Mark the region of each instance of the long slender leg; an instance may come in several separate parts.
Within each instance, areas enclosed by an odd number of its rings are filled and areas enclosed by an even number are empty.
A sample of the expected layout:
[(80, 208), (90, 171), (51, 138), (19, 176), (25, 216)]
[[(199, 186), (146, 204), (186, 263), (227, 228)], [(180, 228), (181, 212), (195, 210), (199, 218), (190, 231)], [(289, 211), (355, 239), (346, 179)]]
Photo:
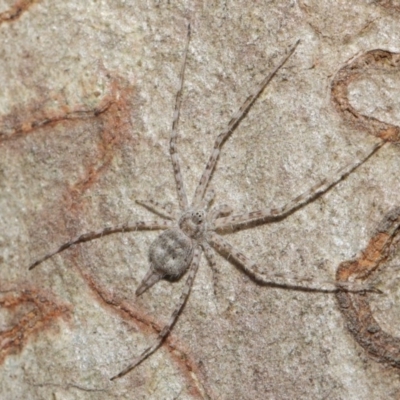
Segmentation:
[(184, 75), (185, 69), (191, 30), (189, 23), (188, 27), (186, 48), (185, 48), (183, 64), (182, 65), (180, 75), (180, 82), (178, 90), (176, 95), (174, 115), (173, 119), (171, 136), (170, 141), (170, 152), (174, 173), (175, 180), (177, 189), (178, 198), (180, 209), (183, 211), (188, 209), (188, 202), (181, 173), (176, 143), (177, 141), (177, 131), (179, 119), (182, 96), (182, 92), (184, 80)]
[(207, 221), (211, 224), (215, 224), (215, 221), (225, 215), (226, 216), (232, 213), (232, 211), (233, 211), (231, 207), (225, 204), (221, 204), (211, 209), (207, 216)]
[(239, 109), (232, 117), (228, 124), (227, 128), (217, 136), (212, 153), (209, 159), (195, 192), (194, 201), (193, 200), (194, 207), (198, 207), (202, 200), (206, 189), (209, 182), (217, 161), (222, 145), (238, 125), (247, 112), (261, 93), (277, 72), (285, 63), (295, 50), (300, 41), (297, 41), (294, 46), (291, 47), (287, 54), (274, 69), (255, 89), (248, 97), (241, 107)]
[(136, 203), (144, 207), (150, 211), (158, 215), (167, 219), (172, 220), (177, 219), (177, 216), (175, 212), (169, 203), (164, 205), (159, 203), (159, 202), (152, 199), (149, 199), (145, 200), (136, 200)]
[(281, 219), (286, 217), (314, 200), (318, 198), (348, 176), (364, 163), (386, 143), (382, 141), (374, 145), (374, 147), (364, 157), (353, 164), (347, 166), (339, 170), (333, 177), (324, 179), (299, 196), (295, 198), (285, 205), (283, 207), (259, 210), (246, 213), (219, 218), (215, 222), (215, 227), (220, 230), (229, 229), (233, 229), (236, 231), (247, 228), (245, 227), (252, 223), (265, 223)]
[(213, 277), (213, 287), (214, 295), (218, 294), (217, 293), (217, 276), (219, 272), (218, 271), (216, 267), (216, 261), (214, 252), (210, 245), (207, 242), (203, 242), (201, 245), (203, 249), (208, 262), (211, 268)]
[(323, 282), (317, 285), (313, 285), (311, 279), (296, 279), (285, 277), (277, 274), (266, 276), (255, 271), (258, 267), (258, 265), (245, 256), (243, 253), (237, 250), (223, 238), (214, 233), (210, 237), (210, 243), (216, 250), (228, 260), (231, 260), (240, 265), (245, 273), (251, 277), (256, 282), (262, 285), (278, 288), (288, 289), (311, 292), (333, 293), (341, 291), (353, 292), (376, 291), (374, 288), (354, 282), (348, 282), (344, 285), (337, 285), (336, 281), (328, 282)]
[(212, 188), (210, 188), (205, 194), (204, 198), (202, 200), (199, 205), (201, 209), (209, 209), (210, 206), (215, 197), (215, 190)]
[(134, 359), (132, 363), (122, 371), (110, 379), (113, 380), (122, 377), (134, 368), (139, 364), (145, 359), (152, 354), (159, 348), (177, 320), (178, 317), (185, 304), (190, 293), (191, 289), (199, 264), (201, 252), (199, 247), (196, 247), (192, 263), (189, 270), (188, 274), (189, 274), (184, 288), (177, 305), (171, 316), (169, 321), (164, 327), (159, 334), (154, 344), (146, 349), (141, 355)]
[(47, 254), (34, 262), (29, 266), (29, 270), (31, 270), (46, 260), (59, 253), (65, 250), (74, 245), (85, 242), (89, 241), (106, 236), (111, 234), (118, 233), (142, 230), (164, 230), (172, 227), (172, 223), (170, 221), (158, 220), (152, 221), (139, 221), (135, 223), (131, 224), (123, 224), (113, 227), (104, 228), (99, 230), (87, 232), (76, 237), (65, 243), (59, 247), (55, 250)]

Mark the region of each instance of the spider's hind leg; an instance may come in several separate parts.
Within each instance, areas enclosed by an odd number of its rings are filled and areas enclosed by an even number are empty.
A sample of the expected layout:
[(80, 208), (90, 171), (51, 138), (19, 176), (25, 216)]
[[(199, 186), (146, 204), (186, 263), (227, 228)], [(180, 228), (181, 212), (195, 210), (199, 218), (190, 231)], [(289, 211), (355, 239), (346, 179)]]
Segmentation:
[(190, 265), (188, 277), (184, 288), (177, 305), (172, 314), (168, 322), (161, 331), (158, 336), (154, 344), (143, 351), (141, 355), (134, 359), (133, 362), (117, 375), (111, 378), (112, 381), (123, 376), (133, 369), (145, 359), (155, 352), (161, 345), (173, 327), (189, 296), (193, 283), (199, 265), (201, 253), (198, 247), (194, 250), (194, 255)]
[(306, 292), (327, 293), (335, 293), (340, 291), (353, 292), (378, 292), (375, 288), (367, 284), (355, 282), (347, 282), (343, 285), (333, 281), (316, 282), (313, 278), (303, 278), (295, 276), (285, 276), (279, 273), (270, 273), (266, 274), (258, 272), (259, 266), (253, 262), (239, 250), (235, 248), (221, 236), (215, 233), (209, 236), (209, 243), (224, 257), (238, 266), (250, 277), (257, 283), (263, 286), (276, 287), (274, 288), (288, 289)]

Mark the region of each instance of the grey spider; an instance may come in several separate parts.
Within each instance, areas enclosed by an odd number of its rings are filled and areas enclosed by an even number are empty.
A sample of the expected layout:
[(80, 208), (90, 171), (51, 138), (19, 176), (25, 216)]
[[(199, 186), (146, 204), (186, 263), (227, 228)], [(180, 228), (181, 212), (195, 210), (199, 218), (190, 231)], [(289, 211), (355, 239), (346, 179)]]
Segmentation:
[(294, 52), (299, 43), (297, 41), (268, 76), (264, 78), (232, 117), (224, 131), (217, 136), (213, 149), (195, 192), (193, 202), (189, 205), (181, 174), (177, 146), (177, 128), (179, 119), (185, 68), (190, 38), (190, 26), (189, 26), (180, 77), (180, 85), (176, 95), (175, 108), (169, 147), (177, 191), (180, 212), (176, 213), (153, 200), (137, 202), (162, 218), (152, 221), (140, 221), (86, 233), (71, 240), (33, 263), (29, 270), (56, 254), (74, 245), (115, 233), (143, 230), (164, 230), (151, 245), (149, 252), (150, 268), (137, 289), (136, 296), (140, 295), (160, 280), (167, 277), (179, 278), (187, 272), (187, 280), (179, 300), (168, 322), (160, 332), (154, 344), (146, 349), (123, 370), (110, 379), (114, 380), (125, 375), (158, 349), (174, 325), (188, 298), (200, 262), (201, 250), (204, 252), (212, 269), (216, 270), (216, 261), (212, 248), (236, 264), (257, 283), (268, 286), (318, 292), (357, 291), (369, 289), (355, 284), (345, 286), (332, 283), (319, 287), (305, 286), (293, 279), (276, 276), (267, 278), (263, 274), (256, 272), (257, 265), (227, 242), (218, 232), (237, 231), (255, 225), (281, 220), (317, 198), (346, 177), (361, 165), (383, 146), (383, 140), (374, 145), (370, 151), (359, 160), (338, 171), (329, 179), (325, 179), (280, 208), (265, 209), (234, 215), (228, 205), (211, 207), (215, 194), (208, 186), (217, 162), (223, 144), (234, 131), (255, 101), (274, 76)]

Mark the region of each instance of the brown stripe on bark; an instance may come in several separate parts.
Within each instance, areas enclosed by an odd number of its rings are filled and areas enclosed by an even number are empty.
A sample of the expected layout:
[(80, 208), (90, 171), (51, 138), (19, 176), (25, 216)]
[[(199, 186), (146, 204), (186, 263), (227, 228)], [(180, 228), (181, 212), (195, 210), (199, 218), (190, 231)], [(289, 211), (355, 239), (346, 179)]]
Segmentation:
[(21, 285), (17, 287), (8, 284), (0, 283), (0, 310), (8, 312), (10, 316), (9, 323), (5, 327), (4, 321), (0, 335), (0, 363), (2, 364), (8, 355), (20, 353), (28, 342), (33, 339), (37, 339), (41, 333), (49, 330), (54, 331), (58, 329), (57, 320), (61, 318), (67, 321), (70, 319), (70, 314), (71, 310), (70, 306), (62, 302), (54, 296), (33, 286)]
[(363, 75), (370, 71), (381, 71), (391, 73), (400, 69), (400, 53), (393, 53), (385, 50), (375, 49), (362, 54), (354, 59), (350, 59), (337, 73), (334, 78), (331, 85), (331, 96), (336, 108), (342, 116), (344, 120), (354, 127), (389, 142), (400, 143), (400, 128), (394, 125), (389, 124), (379, 120), (379, 119), (361, 114), (352, 106), (348, 97), (348, 86), (353, 82), (362, 79)]
[[(379, 362), (385, 363), (400, 369), (400, 338), (395, 337), (383, 331), (374, 317), (369, 302), (371, 293), (352, 293), (343, 291), (336, 294), (340, 310), (345, 318), (347, 323), (347, 327), (357, 342), (372, 356)], [(396, 208), (386, 216), (365, 249), (357, 259), (341, 263), (337, 269), (336, 278), (338, 283), (346, 282), (355, 278), (364, 280), (379, 272), (380, 268), (390, 257), (394, 250), (395, 239), (400, 233), (400, 208)]]

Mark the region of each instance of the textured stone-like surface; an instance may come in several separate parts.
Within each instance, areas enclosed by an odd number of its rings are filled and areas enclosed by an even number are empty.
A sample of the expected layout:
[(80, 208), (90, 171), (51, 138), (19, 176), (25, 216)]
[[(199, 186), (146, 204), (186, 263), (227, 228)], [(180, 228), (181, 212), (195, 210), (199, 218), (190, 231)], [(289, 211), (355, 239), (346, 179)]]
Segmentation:
[[(0, 397), (6, 399), (146, 399), (201, 398), (222, 399), (397, 398), (400, 386), (398, 370), (372, 358), (352, 337), (334, 295), (262, 288), (218, 255), (218, 285), (214, 295), (212, 274), (203, 257), (189, 302), (164, 347), (121, 380), (109, 381), (152, 341), (171, 313), (184, 282), (161, 282), (135, 301), (134, 292), (148, 268), (147, 254), (156, 232), (123, 233), (106, 237), (70, 249), (28, 272), (27, 265), (69, 239), (85, 231), (150, 217), (134, 200), (149, 197), (177, 204), (168, 147), (174, 100), (189, 20), (193, 30), (187, 65), (178, 144), (187, 192), (191, 198), (215, 138), (250, 92), (297, 39), (302, 39), (298, 48), (224, 146), (212, 183), (217, 193), (216, 203), (227, 203), (237, 211), (280, 206), (367, 151), (380, 136), (393, 141), (399, 125), (398, 90), (400, 75), (397, 66), (400, 13), (394, 2), (314, 1), (231, 2), (187, 1), (84, 2), (54, 1), (0, 1), (0, 301), (1, 359)], [(389, 142), (370, 160), (327, 194), (284, 220), (231, 235), (226, 238), (267, 271), (311, 278), (317, 282), (333, 281), (339, 264), (357, 257), (374, 236), (380, 220), (399, 203), (400, 148)], [(387, 295), (376, 298), (370, 307), (382, 329), (395, 337), (398, 268), (392, 262), (383, 272), (379, 287)]]

